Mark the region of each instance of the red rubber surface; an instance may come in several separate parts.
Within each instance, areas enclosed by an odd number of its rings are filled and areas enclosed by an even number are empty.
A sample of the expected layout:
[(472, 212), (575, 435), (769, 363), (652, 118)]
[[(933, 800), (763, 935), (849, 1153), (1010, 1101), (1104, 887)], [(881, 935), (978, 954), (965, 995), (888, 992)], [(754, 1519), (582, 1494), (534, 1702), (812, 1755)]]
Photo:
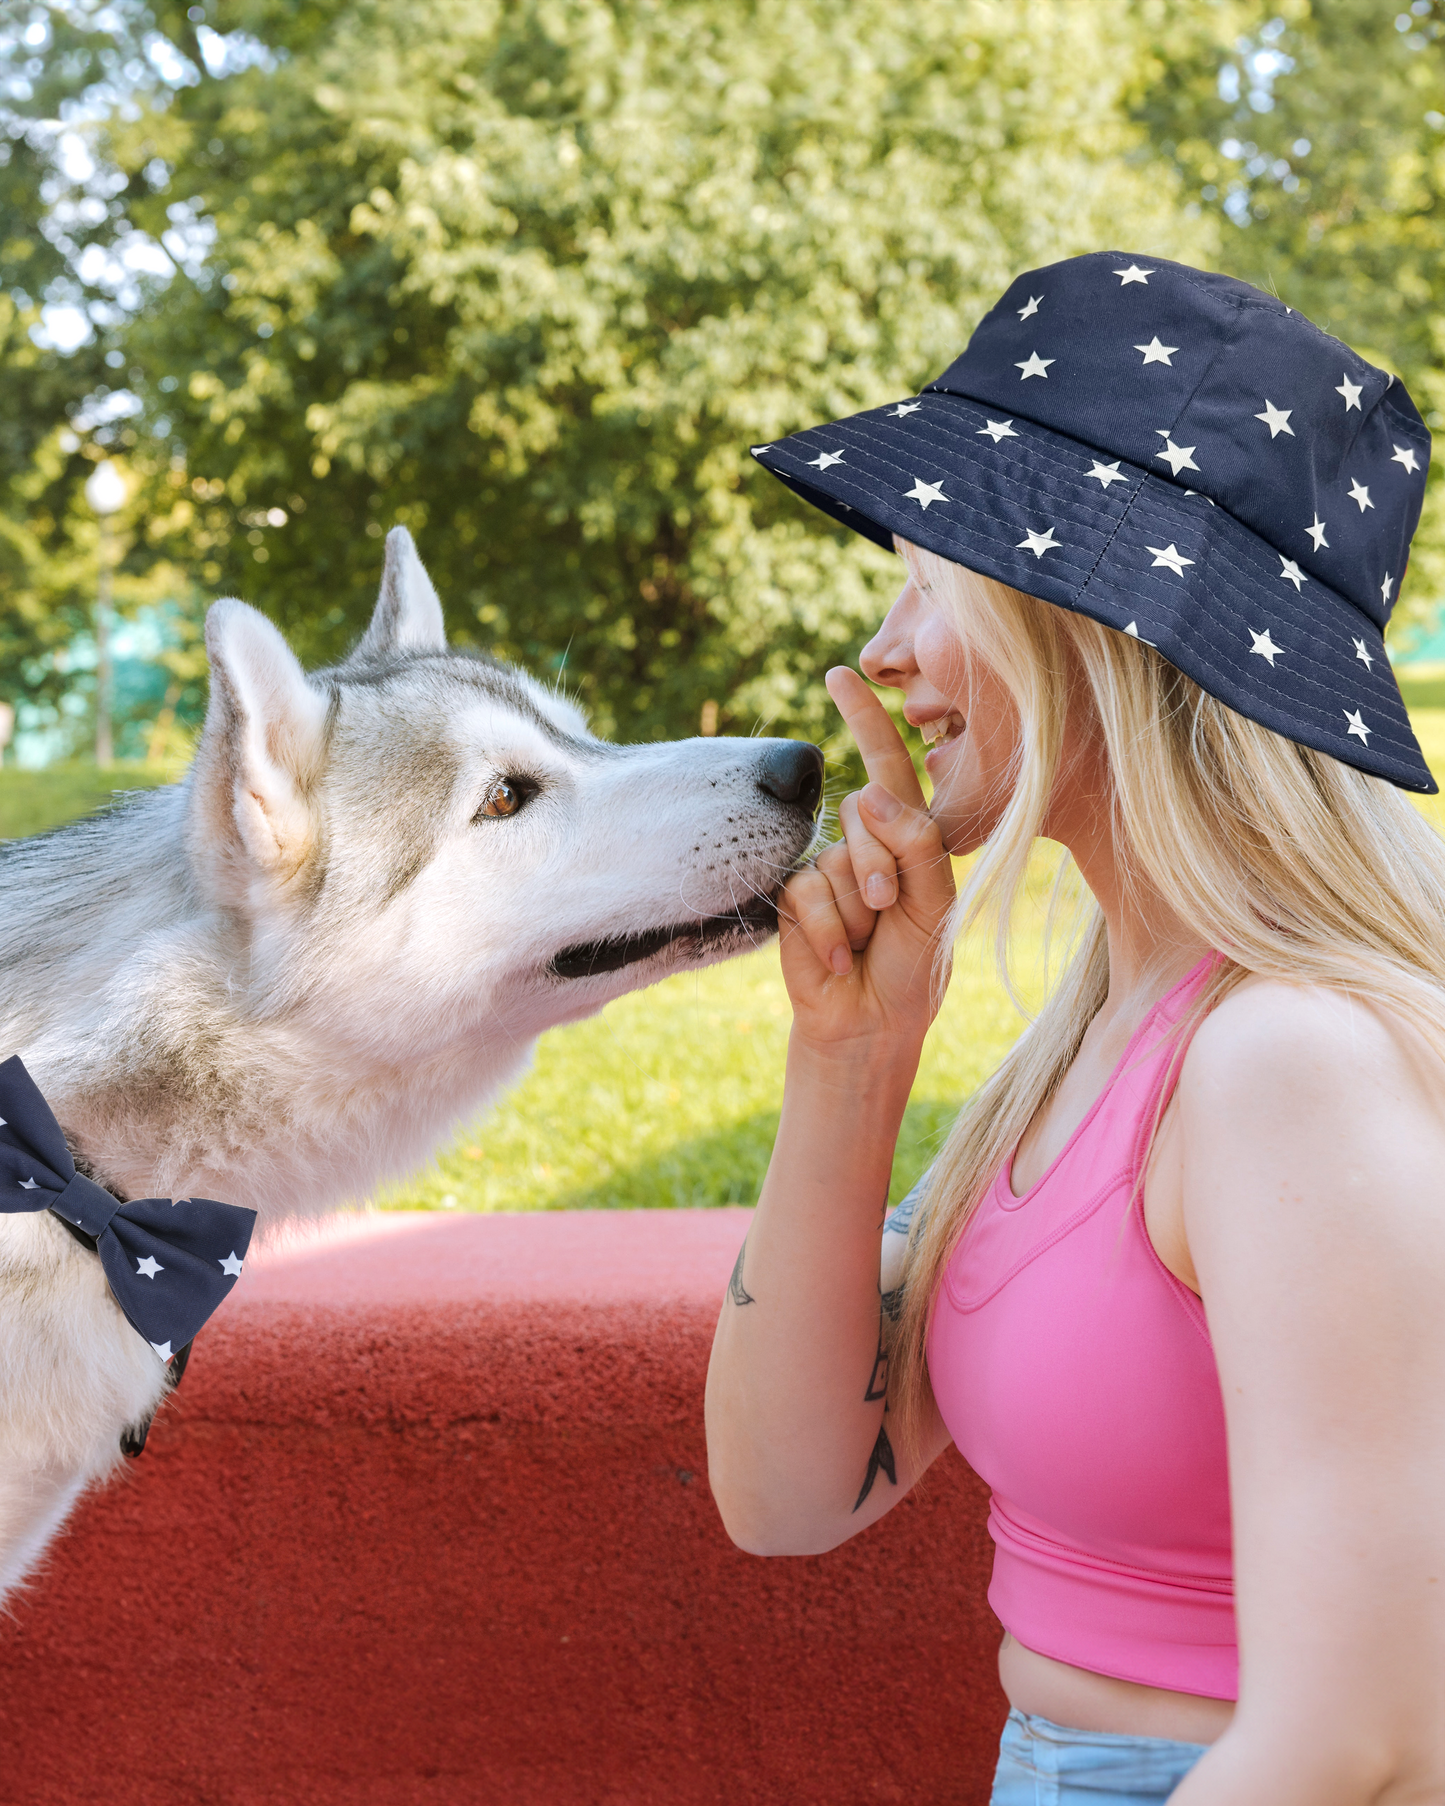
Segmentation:
[(759, 1561), (728, 1544), (706, 1488), (701, 1396), (713, 1322), (749, 1213), (732, 1211), (386, 1218), (330, 1243), (256, 1261), (199, 1341), (183, 1386), (121, 1482), (85, 1502), (0, 1635), (0, 1798), (17, 1806), (233, 1806), (286, 1802), (387, 1806), (494, 1801), (513, 1806), (690, 1806), (695, 1802), (897, 1802), (983, 1806), (1005, 1708), (993, 1668), (998, 1631), (984, 1601), (989, 1563), (983, 1490), (952, 1455), (873, 1532), (825, 1558)]

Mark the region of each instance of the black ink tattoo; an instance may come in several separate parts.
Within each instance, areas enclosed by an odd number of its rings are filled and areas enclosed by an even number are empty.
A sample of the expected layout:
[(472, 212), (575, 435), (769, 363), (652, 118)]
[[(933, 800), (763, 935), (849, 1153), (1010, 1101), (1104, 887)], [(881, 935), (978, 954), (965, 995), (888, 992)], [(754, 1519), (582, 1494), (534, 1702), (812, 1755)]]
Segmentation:
[(929, 1174), (925, 1174), (893, 1210), (885, 1216), (884, 1233), (898, 1233), (908, 1235), (926, 1189)]
[(880, 1333), (877, 1351), (864, 1402), (869, 1403), (886, 1398), (888, 1381), (889, 1357), (884, 1341), (880, 1321)]
[(897, 1481), (895, 1458), (884, 1426), (880, 1425), (877, 1440), (870, 1456), (866, 1476), (853, 1510), (857, 1511), (868, 1497), (880, 1468), (887, 1476), (890, 1483), (896, 1487)]
[(892, 1290), (881, 1294), (881, 1309), (887, 1315), (889, 1322), (895, 1324), (900, 1320), (904, 1296), (904, 1286), (900, 1285)]
[(729, 1283), (728, 1292), (734, 1303), (739, 1306), (748, 1305), (756, 1301), (746, 1289), (743, 1282), (743, 1268), (746, 1245), (745, 1241), (739, 1251)]

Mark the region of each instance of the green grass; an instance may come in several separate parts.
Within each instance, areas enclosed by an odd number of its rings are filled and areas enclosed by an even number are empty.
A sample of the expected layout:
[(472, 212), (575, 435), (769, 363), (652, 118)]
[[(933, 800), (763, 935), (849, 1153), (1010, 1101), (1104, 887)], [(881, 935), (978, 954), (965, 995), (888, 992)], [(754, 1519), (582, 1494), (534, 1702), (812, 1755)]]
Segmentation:
[[(773, 948), (700, 974), (684, 975), (611, 1005), (600, 1016), (542, 1037), (531, 1069), (517, 1086), (429, 1169), (379, 1200), (383, 1208), (494, 1210), (705, 1206), (752, 1202), (765, 1169), (777, 1123), (790, 1012)], [(891, 1197), (900, 1197), (932, 1157), (962, 1099), (997, 1065), (1024, 1023), (994, 974), (990, 949), (972, 943), (960, 949), (949, 997), (929, 1038), (895, 1159)], [(79, 765), (38, 772), (0, 771), (0, 837), (37, 832), (107, 801), (112, 790), (164, 783), (174, 774), (130, 766), (103, 774)], [(1041, 986), (1044, 885), (1034, 885), (1017, 927), (1017, 970), (1027, 1003), (1036, 1002)], [(1416, 731), (1431, 768), (1445, 773), (1445, 707), (1422, 707), (1412, 698)], [(1420, 808), (1445, 832), (1445, 800), (1419, 799)]]
[(10, 767), (0, 769), (0, 840), (27, 837), (78, 818), (110, 803), (117, 794), (173, 782), (179, 773), (169, 769), (137, 764), (118, 764), (103, 772), (94, 763), (56, 764), (37, 771)]

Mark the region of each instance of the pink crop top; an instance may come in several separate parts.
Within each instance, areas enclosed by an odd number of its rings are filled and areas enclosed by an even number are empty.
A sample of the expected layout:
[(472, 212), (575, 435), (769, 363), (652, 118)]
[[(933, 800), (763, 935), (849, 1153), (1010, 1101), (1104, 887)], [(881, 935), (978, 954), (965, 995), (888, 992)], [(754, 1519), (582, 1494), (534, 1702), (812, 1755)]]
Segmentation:
[(1181, 1039), (1168, 1033), (1213, 968), (1211, 954), (1154, 1007), (1102, 1093), (1044, 1177), (1021, 1198), (1012, 1194), (1010, 1160), (991, 1185), (946, 1269), (933, 1308), (927, 1343), (929, 1372), (938, 1407), (959, 1451), (991, 1488), (989, 1527), (996, 1549), (989, 1602), (1003, 1626), (1025, 1647), (1081, 1668), (1153, 1686), (1226, 1699), (1237, 1697), (1237, 1664), (1224, 1410), (1201, 1301), (1162, 1265), (1147, 1235), (1136, 1180), (1157, 1103), (1173, 1090)]

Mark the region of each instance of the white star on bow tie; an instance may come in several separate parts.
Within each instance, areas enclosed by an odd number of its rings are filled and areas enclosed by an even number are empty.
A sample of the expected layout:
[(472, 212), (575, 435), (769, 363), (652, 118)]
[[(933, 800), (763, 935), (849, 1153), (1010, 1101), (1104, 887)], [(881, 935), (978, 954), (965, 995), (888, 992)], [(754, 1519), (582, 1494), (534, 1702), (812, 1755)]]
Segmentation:
[(1113, 482), (1128, 482), (1121, 474), (1118, 460), (1107, 465), (1095, 459), (1091, 469), (1086, 474), (1088, 478), (1098, 480), (1105, 491)]
[(1347, 735), (1357, 737), (1367, 746), (1369, 733), (1373, 731), (1364, 724), (1359, 711), (1343, 711), (1348, 724)]
[(1411, 448), (1394, 445), (1391, 461), (1401, 464), (1406, 471), (1413, 473), (1419, 469), (1415, 451)]
[(1027, 319), (1038, 312), (1040, 302), (1044, 298), (1040, 296), (1036, 297), (1030, 296), (1026, 305), (1017, 311), (1021, 320)]
[(895, 405), (893, 412), (895, 418), (905, 417), (920, 409), (922, 403), (914, 402), (904, 402)]
[(1155, 271), (1151, 269), (1141, 269), (1134, 261), (1126, 269), (1116, 270), (1112, 272), (1121, 279), (1121, 288), (1135, 282), (1147, 286), (1147, 278)]
[(1165, 548), (1145, 547), (1153, 555), (1152, 568), (1162, 566), (1169, 568), (1177, 575), (1183, 576), (1184, 567), (1192, 565), (1195, 561), (1178, 553), (1176, 545), (1172, 542)]
[(1349, 492), (1349, 499), (1356, 501), (1362, 514), (1365, 510), (1374, 507), (1367, 487), (1360, 484), (1357, 479), (1353, 479), (1351, 488)]
[(1029, 549), (1037, 558), (1041, 558), (1046, 551), (1059, 548), (1059, 543), (1053, 538), (1053, 529), (1050, 525), (1041, 532), (1030, 530), (1024, 540), (1018, 543), (1017, 549)]
[(169, 1362), (175, 1355), (168, 1338), (164, 1343), (156, 1343), (152, 1342), (149, 1344), (157, 1355), (165, 1362)]
[(1161, 460), (1169, 463), (1173, 475), (1177, 476), (1182, 469), (1199, 470), (1199, 466), (1194, 462), (1192, 455), (1196, 446), (1178, 447), (1163, 429), (1155, 429), (1157, 434), (1166, 439), (1166, 449), (1155, 456)]
[(932, 503), (947, 499), (940, 484), (929, 484), (915, 476), (914, 488), (904, 493), (906, 498), (917, 500), (925, 512)]
[(1281, 431), (1288, 436), (1294, 436), (1293, 430), (1288, 424), (1293, 409), (1280, 410), (1269, 399), (1265, 400), (1265, 411), (1253, 417), (1268, 424), (1272, 441)]
[(1342, 377), (1342, 383), (1336, 387), (1334, 392), (1341, 395), (1345, 401), (1346, 413), (1352, 409), (1361, 410), (1360, 398), (1362, 391), (1362, 385), (1352, 384), (1346, 372)]
[(1015, 367), (1021, 370), (1021, 380), (1026, 380), (1033, 376), (1047, 379), (1047, 369), (1056, 359), (1042, 360), (1034, 350), (1027, 360), (1016, 363)]
[(1268, 628), (1262, 634), (1249, 629), (1252, 641), (1251, 653), (1264, 657), (1273, 669), (1275, 659), (1284, 650), (1273, 643)]
[(38, 1189), (37, 1183), (31, 1177), (19, 1183), (19, 1188), (29, 1190)]
[(977, 436), (990, 436), (995, 445), (1004, 437), (1019, 437), (1012, 426), (1012, 420), (998, 421), (988, 419), (985, 426), (977, 430)]
[(1172, 368), (1172, 354), (1178, 351), (1180, 347), (1163, 345), (1156, 334), (1148, 345), (1134, 345), (1135, 349), (1143, 354), (1143, 362), (1146, 366), (1152, 363), (1162, 363)]
[(1313, 540), (1315, 551), (1324, 548), (1328, 549), (1328, 542), (1325, 536), (1326, 523), (1321, 520), (1315, 513), (1311, 526), (1305, 530)]
[(1279, 575), (1282, 580), (1290, 581), (1299, 593), (1303, 583), (1308, 580), (1295, 561), (1289, 559), (1280, 554), (1276, 554), (1281, 558), (1282, 569)]
[(227, 1258), (218, 1262), (224, 1273), (231, 1277), (239, 1277), (243, 1268), (243, 1263), (233, 1250)]
[(1372, 668), (1372, 659), (1365, 642), (1361, 639), (1354, 639), (1353, 644), (1355, 648), (1355, 657), (1366, 665), (1367, 669)]
[(152, 1278), (165, 1269), (154, 1257), (148, 1256), (137, 1261), (137, 1273), (141, 1276)]
[(841, 449), (833, 453), (823, 452), (816, 458), (807, 462), (811, 466), (824, 471), (833, 465), (844, 461), (844, 456)]
[(1381, 588), (1382, 602), (1389, 603), (1393, 586), (1393, 577), (1387, 572), (1383, 580)]

